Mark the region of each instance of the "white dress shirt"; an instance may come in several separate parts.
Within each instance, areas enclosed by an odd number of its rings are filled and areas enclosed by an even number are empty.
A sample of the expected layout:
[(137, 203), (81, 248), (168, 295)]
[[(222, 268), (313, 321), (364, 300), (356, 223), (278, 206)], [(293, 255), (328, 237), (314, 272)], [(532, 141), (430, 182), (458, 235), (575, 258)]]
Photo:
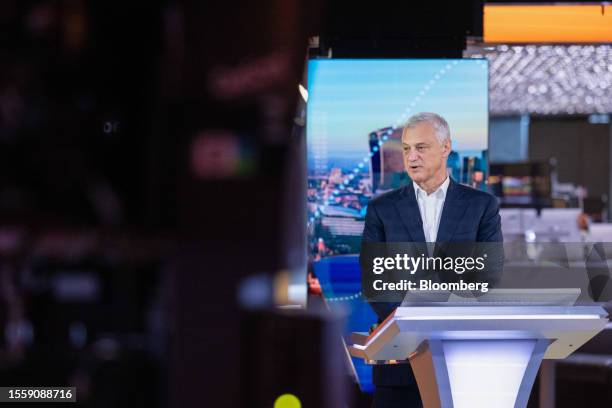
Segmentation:
[(446, 179), (439, 188), (430, 194), (428, 194), (414, 182), (413, 183), (414, 189), (420, 212), (426, 242), (436, 242), (441, 216), (446, 195), (450, 180), (448, 175)]

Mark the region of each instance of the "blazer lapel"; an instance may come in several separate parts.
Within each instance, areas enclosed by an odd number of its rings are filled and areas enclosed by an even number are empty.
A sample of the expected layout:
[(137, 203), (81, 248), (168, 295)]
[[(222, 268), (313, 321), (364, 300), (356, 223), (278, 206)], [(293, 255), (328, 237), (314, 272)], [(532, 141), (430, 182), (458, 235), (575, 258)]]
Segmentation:
[(436, 242), (451, 242), (455, 231), (467, 208), (468, 202), (460, 199), (460, 193), (457, 188), (457, 183), (451, 178), (443, 207)]
[(404, 187), (402, 198), (395, 203), (396, 208), (400, 216), (400, 218), (411, 238), (411, 242), (425, 242), (425, 238), (423, 228), (420, 212), (412, 183), (410, 183)]

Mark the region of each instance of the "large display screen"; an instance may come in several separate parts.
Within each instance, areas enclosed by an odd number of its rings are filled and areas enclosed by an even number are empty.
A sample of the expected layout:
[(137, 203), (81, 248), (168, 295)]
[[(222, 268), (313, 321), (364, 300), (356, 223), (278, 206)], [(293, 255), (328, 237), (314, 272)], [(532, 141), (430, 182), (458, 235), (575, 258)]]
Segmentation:
[(317, 259), (333, 255), (358, 253), (366, 206), (371, 197), (402, 185), (410, 180), (403, 167), (401, 143), (402, 125), (414, 114), (421, 112), (434, 112), (444, 117), (450, 126), (453, 150), (448, 159), (448, 171), (456, 181), (484, 189), (487, 176), (488, 115), (487, 61), (478, 59), (460, 60), (439, 59), (431, 60), (310, 60), (308, 71), (307, 137), (308, 143), (308, 219), (312, 255)]
[[(307, 133), (308, 175), (308, 236), (310, 259), (328, 305), (347, 314), (346, 334), (355, 331), (365, 331), (377, 320), (370, 307), (362, 297), (358, 256), (367, 203), (373, 196), (401, 186), (410, 181), (403, 167), (401, 139), (403, 124), (414, 114), (421, 112), (434, 112), (446, 119), (450, 128), (453, 149), (447, 163), (449, 174), (458, 182), (485, 189), (487, 177), (488, 115), (488, 64), (484, 59), (357, 60), (347, 59), (310, 60), (308, 68)], [(371, 369), (353, 358), (353, 365), (363, 390), (372, 390)]]

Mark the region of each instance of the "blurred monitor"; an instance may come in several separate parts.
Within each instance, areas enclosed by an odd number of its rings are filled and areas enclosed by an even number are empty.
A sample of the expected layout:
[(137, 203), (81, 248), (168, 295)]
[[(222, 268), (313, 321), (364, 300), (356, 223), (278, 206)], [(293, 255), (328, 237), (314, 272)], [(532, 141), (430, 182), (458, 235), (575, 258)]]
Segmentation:
[(500, 211), (501, 222), (503, 235), (506, 240), (514, 236), (524, 236), (525, 231), (532, 225), (533, 225), (537, 216), (535, 209), (527, 208), (502, 208)]
[(580, 208), (544, 208), (538, 213), (534, 208), (501, 208), (500, 213), (503, 234), (506, 241), (526, 240), (536, 242), (580, 242), (581, 237), (577, 222), (578, 217), (581, 213)]
[(589, 229), (588, 240), (591, 242), (612, 242), (612, 223), (598, 223), (596, 224), (590, 224)]
[(580, 232), (577, 221), (579, 216), (583, 211), (578, 208), (547, 208), (542, 210), (540, 216), (536, 218), (530, 230), (534, 231), (539, 241), (580, 242)]
[(489, 187), (491, 192), (500, 198), (501, 207), (522, 207), (541, 208), (550, 207), (552, 203), (551, 196), (551, 168), (549, 164), (545, 163), (497, 163), (490, 165)]

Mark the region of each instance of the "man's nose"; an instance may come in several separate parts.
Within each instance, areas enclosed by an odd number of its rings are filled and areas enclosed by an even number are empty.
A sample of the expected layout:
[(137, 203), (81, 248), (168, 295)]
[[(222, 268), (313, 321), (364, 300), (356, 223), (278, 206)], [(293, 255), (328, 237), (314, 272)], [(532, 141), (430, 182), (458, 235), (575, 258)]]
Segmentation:
[(411, 151), (410, 153), (409, 151), (407, 158), (409, 162), (412, 162), (418, 160), (418, 155), (415, 151)]

